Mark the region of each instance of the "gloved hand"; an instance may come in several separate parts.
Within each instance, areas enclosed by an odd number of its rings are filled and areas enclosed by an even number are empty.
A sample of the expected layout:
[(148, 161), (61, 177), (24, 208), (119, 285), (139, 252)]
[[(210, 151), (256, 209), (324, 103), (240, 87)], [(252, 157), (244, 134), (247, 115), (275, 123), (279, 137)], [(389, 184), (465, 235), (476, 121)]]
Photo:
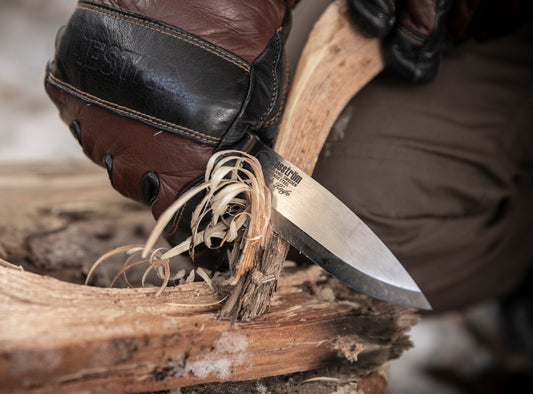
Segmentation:
[[(437, 75), (445, 43), (447, 22), (454, 0), (407, 0), (403, 1), (389, 0), (347, 0), (350, 11), (357, 25), (366, 33), (375, 37), (386, 37), (386, 56), (388, 67), (404, 79), (413, 83), (422, 83), (429, 82)], [(465, 13), (462, 18), (469, 18), (472, 16)]]
[(112, 184), (123, 195), (150, 205), (156, 218), (188, 187), (204, 173), (207, 162), (214, 151), (237, 147), (247, 132), (253, 132), (268, 144), (273, 139), (284, 104), (287, 80), (284, 56), (284, 45), (290, 23), (290, 11), (284, 0), (241, 1), (175, 0), (133, 1), (116, 0), (80, 1), (69, 22), (57, 33), (55, 57), (48, 64), (45, 83), (47, 92), (60, 111), (61, 116), (90, 158), (95, 162), (106, 167)]

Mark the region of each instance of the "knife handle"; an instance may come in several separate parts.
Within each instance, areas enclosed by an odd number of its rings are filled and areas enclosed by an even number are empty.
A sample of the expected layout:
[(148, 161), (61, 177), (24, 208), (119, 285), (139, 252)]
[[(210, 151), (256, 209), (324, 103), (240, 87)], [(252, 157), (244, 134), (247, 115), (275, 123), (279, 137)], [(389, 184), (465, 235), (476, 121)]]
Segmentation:
[(324, 12), (314, 25), (300, 58), (289, 93), (285, 110), (275, 144), (273, 149), (308, 174), (312, 173), (323, 145), (333, 125), (341, 111), (356, 93), (384, 68), (384, 63), (380, 39), (366, 37), (358, 30), (351, 19), (345, 0), (336, 0)]

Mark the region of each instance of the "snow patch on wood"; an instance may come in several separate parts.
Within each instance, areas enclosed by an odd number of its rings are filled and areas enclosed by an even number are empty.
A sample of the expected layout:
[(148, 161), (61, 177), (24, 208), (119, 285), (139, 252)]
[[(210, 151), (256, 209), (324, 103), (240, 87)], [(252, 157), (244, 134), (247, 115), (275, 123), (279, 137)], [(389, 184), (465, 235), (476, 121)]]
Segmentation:
[[(243, 366), (248, 357), (246, 350), (248, 346), (248, 340), (246, 336), (241, 334), (229, 332), (222, 332), (219, 338), (214, 345), (214, 350), (198, 360), (186, 362), (185, 373), (191, 373), (200, 378), (205, 378), (210, 375), (214, 375), (221, 380), (226, 380), (230, 379), (234, 368)], [(248, 367), (252, 367), (251, 363)]]

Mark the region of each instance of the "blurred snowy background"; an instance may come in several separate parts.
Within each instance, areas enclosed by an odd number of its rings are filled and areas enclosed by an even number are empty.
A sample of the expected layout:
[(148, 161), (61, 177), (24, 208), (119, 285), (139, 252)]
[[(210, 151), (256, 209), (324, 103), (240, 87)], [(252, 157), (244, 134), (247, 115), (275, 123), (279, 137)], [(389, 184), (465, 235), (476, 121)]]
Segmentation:
[[(55, 34), (58, 28), (65, 23), (75, 6), (75, 0), (0, 0), (0, 165), (4, 162), (46, 160), (62, 160), (85, 159), (78, 144), (60, 120), (56, 109), (46, 95), (43, 86), (44, 71), (46, 63), (53, 53)], [(480, 336), (472, 335), (472, 327), (483, 327), (483, 333), (493, 339), (498, 337), (499, 328), (494, 305), (488, 303), (465, 314), (452, 313), (442, 316), (425, 318), (412, 330), (412, 339), (416, 347), (404, 354), (400, 360), (392, 362), (390, 374), (390, 394), (414, 394), (418, 393), (453, 394), (464, 392), (490, 392), (480, 390), (463, 376), (473, 376), (486, 371), (495, 365), (495, 355)], [(297, 8), (294, 17), (296, 26), (300, 20), (315, 18), (330, 0), (305, 0), (306, 6)], [(293, 29), (289, 44), (296, 53), (301, 46), (307, 34), (305, 30)], [(427, 373), (428, 369), (438, 372), (449, 384), (440, 383)], [(459, 370), (449, 372), (451, 366)]]
[(10, 161), (71, 158), (82, 158), (81, 148), (69, 133), (67, 128), (60, 120), (56, 109), (46, 95), (43, 83), (45, 66), (53, 51), (55, 34), (59, 26), (66, 22), (75, 5), (74, 0), (0, 0), (0, 161)]

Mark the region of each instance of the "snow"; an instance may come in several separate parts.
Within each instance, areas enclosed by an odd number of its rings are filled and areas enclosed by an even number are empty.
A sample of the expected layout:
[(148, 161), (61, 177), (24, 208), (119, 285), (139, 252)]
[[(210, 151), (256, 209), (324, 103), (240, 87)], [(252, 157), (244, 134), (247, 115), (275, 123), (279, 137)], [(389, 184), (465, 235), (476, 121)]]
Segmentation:
[(227, 380), (231, 378), (232, 369), (243, 365), (247, 358), (246, 350), (248, 346), (248, 341), (245, 335), (232, 332), (222, 332), (219, 338), (216, 342), (214, 351), (206, 353), (204, 357), (198, 360), (191, 361), (187, 361), (185, 368), (184, 373), (191, 373), (200, 378), (204, 378), (210, 375), (214, 375), (221, 380)]

